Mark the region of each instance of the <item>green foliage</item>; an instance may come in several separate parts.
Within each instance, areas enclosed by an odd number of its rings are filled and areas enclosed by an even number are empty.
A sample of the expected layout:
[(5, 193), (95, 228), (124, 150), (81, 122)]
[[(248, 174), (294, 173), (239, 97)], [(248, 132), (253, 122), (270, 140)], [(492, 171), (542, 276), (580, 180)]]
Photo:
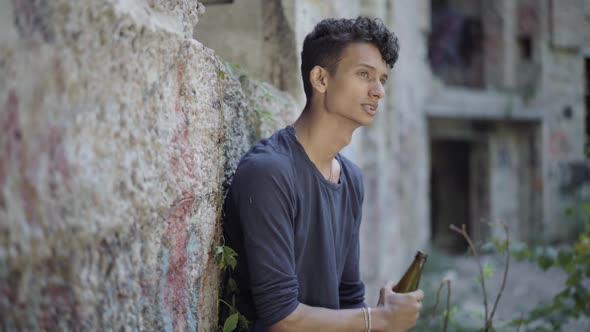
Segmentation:
[(488, 279), (492, 277), (494, 274), (496, 270), (491, 262), (486, 262), (486, 263), (483, 268), (483, 272), (484, 278)]
[(218, 69), (218, 77), (222, 78), (220, 79), (225, 79), (227, 75), (226, 72), (220, 69), (219, 71)]
[(573, 245), (559, 250), (551, 247), (537, 248), (533, 250), (523, 246), (514, 250), (511, 254), (518, 260), (527, 260), (535, 263), (545, 271), (551, 268), (557, 268), (563, 270), (568, 276), (563, 290), (554, 296), (550, 303), (539, 305), (521, 319), (516, 319), (510, 322), (508, 326), (523, 326), (528, 331), (562, 331), (563, 326), (573, 319), (584, 317), (590, 317), (590, 291), (584, 283), (590, 276), (590, 206), (585, 207), (587, 216), (584, 230)]
[(231, 299), (233, 299), (233, 304), (229, 304), (226, 302), (220, 299), (220, 302), (226, 306), (228, 310), (227, 315), (224, 320), (223, 327), (219, 330), (223, 332), (242, 331), (247, 330), (250, 324), (250, 323), (245, 316), (238, 312), (235, 306), (235, 296)]
[(215, 251), (215, 255), (221, 270), (225, 270), (229, 269), (234, 270), (237, 264), (237, 253), (231, 248), (227, 246), (218, 246)]
[(215, 257), (218, 263), (220, 270), (227, 276), (227, 281), (220, 291), (224, 298), (232, 298), (231, 304), (220, 298), (219, 302), (225, 305), (225, 310), (220, 310), (220, 321), (223, 321), (223, 326), (218, 328), (222, 332), (242, 331), (248, 329), (250, 322), (237, 309), (235, 303), (235, 295), (239, 293), (239, 290), (236, 281), (231, 276), (237, 265), (237, 254), (233, 249), (228, 246), (223, 245), (217, 247), (215, 250)]
[(223, 328), (223, 332), (229, 332), (233, 331), (237, 328), (239, 316), (239, 313), (236, 312), (236, 313), (230, 315), (225, 321)]

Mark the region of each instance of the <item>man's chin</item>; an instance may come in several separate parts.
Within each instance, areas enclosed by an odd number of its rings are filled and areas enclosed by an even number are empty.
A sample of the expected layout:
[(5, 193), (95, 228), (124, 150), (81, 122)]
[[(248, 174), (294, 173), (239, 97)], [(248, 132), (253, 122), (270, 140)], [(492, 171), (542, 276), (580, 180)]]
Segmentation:
[(375, 120), (375, 116), (366, 116), (357, 123), (361, 126), (368, 126), (372, 125)]

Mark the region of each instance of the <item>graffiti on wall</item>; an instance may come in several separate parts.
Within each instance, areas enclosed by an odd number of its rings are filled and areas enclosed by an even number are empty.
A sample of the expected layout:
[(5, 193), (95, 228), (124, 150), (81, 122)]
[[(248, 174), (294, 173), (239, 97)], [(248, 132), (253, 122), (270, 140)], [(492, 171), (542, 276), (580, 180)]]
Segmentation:
[[(36, 225), (40, 224), (39, 201), (39, 191), (47, 187), (51, 196), (54, 197), (59, 194), (60, 188), (71, 192), (72, 167), (66, 157), (64, 145), (64, 129), (54, 125), (46, 124), (39, 130), (39, 134), (27, 136), (22, 127), (19, 110), (19, 100), (17, 95), (14, 91), (10, 91), (4, 106), (4, 110), (0, 118), (0, 127), (3, 133), (0, 139), (0, 146), (2, 155), (0, 159), (0, 188), (5, 186), (9, 174), (19, 174), (18, 186), (23, 204), (27, 224)], [(0, 208), (6, 208), (6, 199), (0, 190)], [(39, 144), (29, 144), (27, 149), (24, 144), (24, 140), (34, 140)], [(45, 184), (40, 182), (42, 178), (47, 179)], [(45, 173), (47, 177), (39, 175)]]
[(556, 130), (549, 135), (548, 149), (549, 151), (549, 157), (554, 158), (560, 158), (565, 156), (569, 154), (570, 148), (567, 135), (561, 130)]

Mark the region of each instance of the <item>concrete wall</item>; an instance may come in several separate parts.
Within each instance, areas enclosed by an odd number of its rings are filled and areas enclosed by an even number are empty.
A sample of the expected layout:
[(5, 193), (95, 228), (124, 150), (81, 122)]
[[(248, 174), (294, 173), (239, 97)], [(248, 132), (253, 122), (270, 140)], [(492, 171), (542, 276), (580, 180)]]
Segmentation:
[[(534, 189), (538, 174), (534, 174), (539, 165), (538, 159), (530, 155), (536, 152), (530, 147), (536, 138), (536, 124), (498, 123), (489, 140), (491, 177), (490, 182), (490, 204), (492, 208), (489, 222), (500, 221), (509, 225), (512, 240), (519, 241), (536, 240), (533, 232), (541, 226), (540, 212), (535, 204), (539, 197), (539, 191)], [(500, 225), (494, 223), (491, 228), (491, 236), (498, 238), (504, 238), (504, 231)]]
[[(577, 194), (573, 192), (568, 193), (562, 190), (564, 176), (567, 177), (563, 170), (568, 169), (571, 164), (579, 164), (584, 160), (585, 114), (589, 111), (584, 108), (584, 86), (585, 86), (583, 49), (589, 46), (583, 44), (587, 31), (576, 27), (588, 25), (589, 19), (582, 15), (582, 8), (588, 6), (589, 0), (577, 0), (575, 1), (553, 1), (549, 3), (541, 2), (537, 7), (539, 17), (547, 19), (540, 19), (540, 63), (542, 68), (538, 88), (530, 103), (530, 108), (538, 110), (543, 116), (542, 141), (543, 171), (543, 225), (545, 237), (549, 240), (567, 238), (573, 230), (572, 223), (566, 222), (571, 219), (565, 213), (567, 207), (575, 207), (580, 201), (571, 199)], [(590, 187), (590, 177), (578, 179)], [(586, 202), (590, 202), (590, 195), (582, 194)]]
[(241, 76), (235, 77), (213, 52), (191, 36), (203, 7), (194, 1), (91, 0), (21, 1), (1, 0), (0, 5), (0, 232), (0, 306), (2, 330), (119, 330), (208, 331), (216, 328), (218, 275), (213, 253), (218, 242), (222, 182), (234, 169), (241, 154), (259, 137), (292, 120), (294, 100), (276, 89)]

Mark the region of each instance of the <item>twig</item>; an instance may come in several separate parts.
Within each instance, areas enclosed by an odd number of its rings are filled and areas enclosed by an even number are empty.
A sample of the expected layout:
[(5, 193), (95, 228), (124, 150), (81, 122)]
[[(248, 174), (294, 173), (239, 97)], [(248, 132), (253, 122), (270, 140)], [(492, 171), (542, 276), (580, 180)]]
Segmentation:
[(451, 311), (450, 305), (451, 289), (451, 285), (450, 280), (448, 280), (447, 285), (448, 290), (447, 293), (447, 314), (444, 319), (444, 332), (447, 332), (448, 328), (448, 324)]
[(436, 302), (432, 309), (432, 315), (430, 319), (430, 323), (435, 318), (436, 312), (438, 306), (440, 302), (440, 295), (441, 291), (446, 284), (447, 286), (447, 315), (444, 315), (444, 331), (446, 332), (447, 330), (449, 317), (450, 315), (450, 308), (451, 286), (451, 281), (448, 279), (444, 279), (441, 283), (437, 291), (436, 298)]
[(222, 303), (226, 305), (231, 311), (232, 307), (229, 303), (228, 303), (222, 299), (221, 298), (217, 299)]
[(462, 224), (462, 228), (460, 229), (453, 224), (451, 224), (450, 227), (452, 230), (462, 235), (467, 241), (472, 252), (473, 253), (479, 268), (481, 278), (480, 279), (481, 284), (483, 292), (483, 298), (485, 313), (485, 331), (487, 331), (489, 327), (488, 326), (488, 312), (487, 293), (485, 285), (483, 268), (482, 267), (479, 256), (472, 241), (467, 232), (465, 224)]
[(436, 311), (440, 302), (440, 294), (442, 290), (446, 283), (450, 283), (450, 280), (448, 279), (444, 279), (440, 284), (436, 294), (436, 301), (431, 310), (432, 310), (431, 320), (435, 318), (436, 314)]
[(517, 331), (515, 332), (519, 332), (520, 330), (520, 328), (522, 325), (524, 317), (524, 312), (522, 312), (520, 316), (519, 325), (518, 324)]
[(490, 316), (490, 320), (493, 320), (494, 315), (496, 311), (499, 301), (500, 298), (504, 290), (507, 278), (508, 270), (509, 270), (510, 256), (510, 242), (508, 226), (504, 223), (502, 223), (502, 225), (506, 234), (506, 246), (505, 250), (506, 252), (506, 265), (504, 269), (504, 273), (503, 278), (500, 289), (497, 295), (492, 311)]

